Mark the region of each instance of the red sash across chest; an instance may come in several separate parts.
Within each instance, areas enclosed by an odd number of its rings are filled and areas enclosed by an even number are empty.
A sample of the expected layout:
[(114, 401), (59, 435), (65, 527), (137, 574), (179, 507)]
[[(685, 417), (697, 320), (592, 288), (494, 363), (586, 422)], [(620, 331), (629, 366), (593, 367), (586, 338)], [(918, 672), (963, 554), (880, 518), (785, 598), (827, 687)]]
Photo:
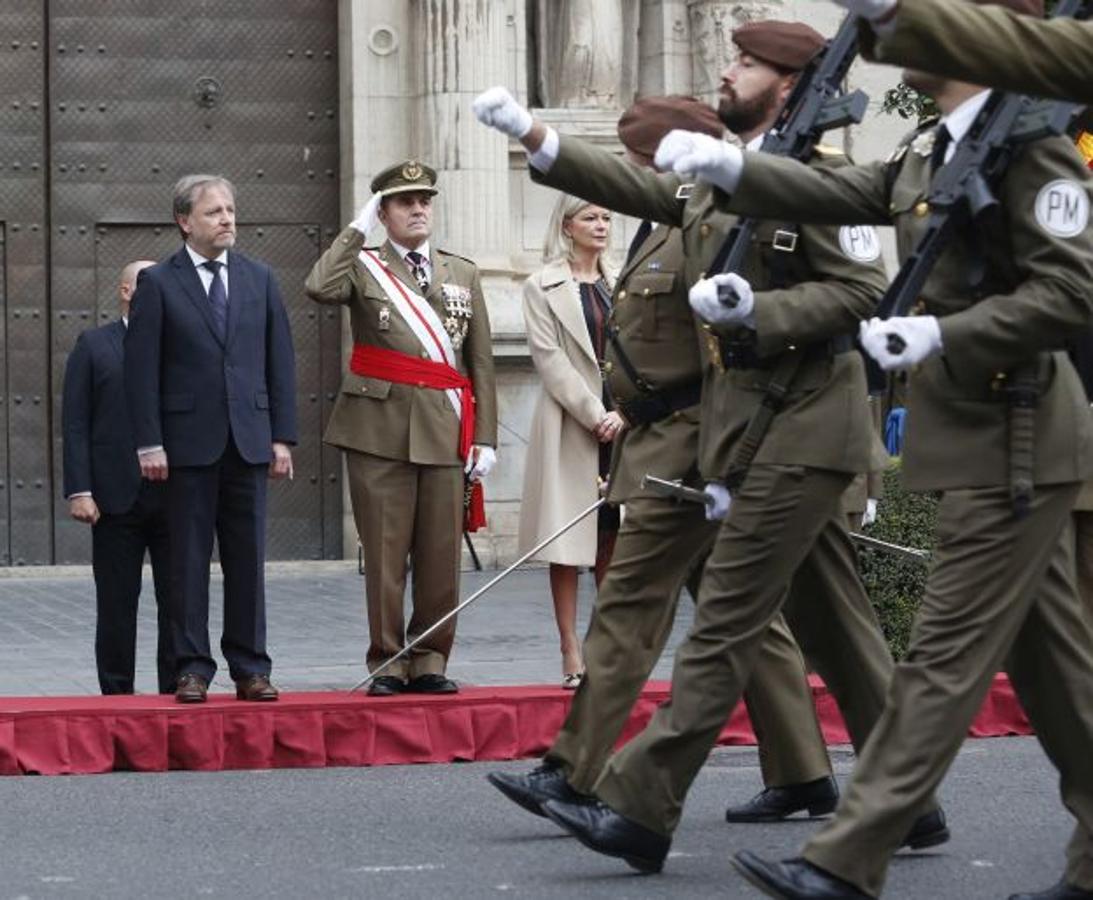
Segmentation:
[(350, 362), (350, 369), (357, 375), (382, 379), (396, 383), (440, 390), (454, 389), (459, 391), (461, 408), (459, 450), (460, 458), (465, 460), (473, 443), (475, 403), (472, 382), (457, 370), (447, 364), (417, 357), (397, 351), (365, 344), (355, 344)]

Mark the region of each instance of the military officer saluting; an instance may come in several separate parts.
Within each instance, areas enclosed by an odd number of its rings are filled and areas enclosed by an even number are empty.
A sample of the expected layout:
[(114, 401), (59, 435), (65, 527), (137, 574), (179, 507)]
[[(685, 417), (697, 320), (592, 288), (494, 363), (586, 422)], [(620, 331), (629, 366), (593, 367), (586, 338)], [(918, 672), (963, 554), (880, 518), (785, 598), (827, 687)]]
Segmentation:
[[(323, 439), (345, 451), (354, 516), (363, 549), (370, 639), (366, 662), (372, 672), (458, 604), (465, 471), (472, 482), (486, 476), (496, 460), (496, 398), (490, 326), (477, 268), (471, 260), (429, 246), (433, 223), (432, 197), (437, 194), (435, 170), (412, 159), (383, 170), (371, 181), (372, 199), (315, 264), (306, 281), (307, 294), (317, 302), (348, 305), (354, 346), (350, 363)], [(369, 693), (382, 695), (402, 692), (451, 693), (458, 688), (445, 674), (455, 628), (454, 619), (372, 681)], [(413, 567), (412, 616), (405, 626), (403, 609), (408, 557)], [(385, 226), (388, 240), (380, 246), (362, 246), (377, 221)]]
[[(683, 582), (700, 570), (716, 535), (720, 510), (708, 516), (705, 507), (659, 496), (641, 487), (646, 474), (703, 488), (697, 457), (701, 428), (720, 429), (720, 422), (699, 416), (703, 381), (725, 377), (705, 361), (706, 336), (688, 304), (681, 231), (663, 224), (642, 223), (617, 281), (610, 323), (612, 333), (604, 369), (610, 393), (630, 427), (614, 445), (608, 502), (626, 504), (626, 514), (606, 577), (600, 587), (583, 651), (586, 672), (565, 722), (540, 767), (525, 775), (492, 772), (488, 779), (523, 808), (542, 815), (541, 803), (550, 800), (587, 798), (668, 638)], [(759, 741), (762, 775), (767, 788), (755, 800), (729, 810), (730, 821), (772, 821), (806, 808), (812, 816), (832, 812), (838, 795), (800, 652), (784, 621), (778, 616), (764, 645), (745, 699)], [(688, 128), (721, 137), (725, 129), (713, 108), (691, 97), (645, 97), (625, 112), (618, 122), (618, 134), (632, 163), (649, 167), (658, 142), (673, 128)]]
[[(736, 282), (746, 316), (710, 336), (716, 363), (727, 370), (725, 376), (707, 383), (702, 400), (701, 468), (707, 479), (727, 479), (752, 424), (775, 392), (787, 391), (738, 490), (708, 488), (727, 512), (705, 567), (691, 639), (676, 654), (671, 702), (658, 710), (649, 728), (610, 759), (593, 788), (596, 804), (547, 800), (543, 811), (590, 846), (645, 871), (658, 871), (666, 858), (686, 792), (746, 686), (768, 627), (784, 604), (793, 578), (805, 577), (813, 587), (805, 602), (785, 605), (794, 635), (837, 699), (856, 747), (862, 748), (881, 712), (893, 663), (859, 576), (840, 501), (854, 475), (869, 469), (874, 458), (862, 362), (847, 334), (873, 309), (887, 282), (873, 229), (797, 226), (792, 219), (763, 222)], [(681, 228), (686, 283), (693, 284), (705, 273), (736, 220), (716, 207), (713, 187), (639, 169), (538, 123), (501, 88), (491, 89), (474, 101), (478, 119), (520, 139), (528, 151), (533, 179), (618, 211)], [(740, 27), (733, 35), (742, 52), (737, 69), (722, 80), (721, 118), (733, 130), (758, 147), (793, 87), (795, 74), (824, 43), (821, 35), (799, 23), (761, 22)], [(917, 848), (949, 839), (942, 813), (926, 802), (900, 840)], [(824, 151), (811, 162), (817, 170), (836, 170), (847, 163), (840, 153)], [(713, 145), (731, 145), (705, 134)]]
[[(862, 898), (880, 895), (891, 854), (956, 755), (998, 669), (1004, 666), (1044, 749), (1059, 771), (1064, 803), (1077, 819), (1062, 881), (1041, 893), (1014, 895), (1023, 900), (1076, 900), (1093, 897), (1093, 627), (1076, 594), (1070, 516), (1081, 484), (1093, 467), (1093, 426), (1081, 382), (1062, 347), (1093, 320), (1093, 233), (1088, 226), (1093, 193), (1088, 173), (1069, 139), (1049, 136), (1018, 147), (993, 191), (999, 205), (987, 216), (955, 230), (920, 291), (917, 314), (867, 322), (861, 329), (862, 346), (885, 368), (908, 370), (908, 422), (902, 471), (908, 489), (941, 492), (937, 526), (938, 546), (906, 656), (895, 669), (883, 714), (858, 762), (835, 818), (808, 842), (801, 858), (775, 863), (746, 852), (737, 856), (738, 867), (772, 896)], [(715, 204), (742, 215), (763, 213), (810, 221), (890, 223), (895, 226), (901, 257), (912, 253), (930, 223), (929, 194), (934, 172), (951, 161), (990, 99), (990, 92), (974, 84), (908, 70), (903, 80), (934, 99), (943, 117), (911, 134), (886, 161), (823, 172), (761, 154), (746, 154), (698, 134), (669, 135), (656, 158), (716, 186)], [(754, 611), (736, 622), (745, 633), (763, 619)], [(646, 746), (657, 750), (668, 736), (660, 732)], [(1008, 0), (1002, 5), (1024, 8), (1028, 0)]]

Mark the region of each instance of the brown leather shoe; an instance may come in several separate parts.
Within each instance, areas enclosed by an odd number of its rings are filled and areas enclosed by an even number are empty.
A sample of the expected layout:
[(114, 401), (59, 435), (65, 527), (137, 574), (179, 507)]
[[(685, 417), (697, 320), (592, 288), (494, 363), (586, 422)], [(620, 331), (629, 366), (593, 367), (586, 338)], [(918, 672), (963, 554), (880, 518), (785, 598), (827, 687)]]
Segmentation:
[(208, 682), (202, 675), (195, 673), (185, 673), (178, 679), (175, 691), (176, 702), (183, 703), (198, 703), (205, 702), (207, 698)]
[(278, 690), (272, 685), (268, 676), (261, 674), (253, 674), (236, 681), (236, 695), (239, 700), (260, 702), (277, 700), (279, 695)]

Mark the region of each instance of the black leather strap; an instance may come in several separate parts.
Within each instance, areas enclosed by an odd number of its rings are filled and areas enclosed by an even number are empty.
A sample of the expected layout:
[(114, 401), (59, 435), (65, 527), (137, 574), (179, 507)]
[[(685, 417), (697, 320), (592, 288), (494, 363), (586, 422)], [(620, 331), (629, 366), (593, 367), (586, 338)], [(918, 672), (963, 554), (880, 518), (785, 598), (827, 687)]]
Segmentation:
[(666, 418), (676, 411), (693, 406), (701, 400), (702, 379), (696, 380), (672, 387), (654, 391), (644, 392), (636, 397), (625, 401), (617, 401), (617, 407), (632, 427), (653, 423)]

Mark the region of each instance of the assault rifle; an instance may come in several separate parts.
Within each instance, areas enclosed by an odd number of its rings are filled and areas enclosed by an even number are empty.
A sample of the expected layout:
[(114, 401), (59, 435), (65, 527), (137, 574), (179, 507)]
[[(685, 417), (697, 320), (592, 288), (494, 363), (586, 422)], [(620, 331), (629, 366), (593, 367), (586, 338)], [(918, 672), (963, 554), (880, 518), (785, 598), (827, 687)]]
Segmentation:
[[(860, 89), (847, 95), (841, 86), (858, 52), (858, 16), (847, 16), (835, 35), (801, 72), (788, 99), (761, 145), (762, 152), (808, 162), (824, 131), (862, 121), (869, 99)], [(727, 488), (733, 492), (742, 484), (776, 414), (781, 408), (802, 363), (801, 352), (784, 353), (770, 374), (762, 403), (753, 415), (728, 464), (724, 479)], [(739, 272), (749, 251), (759, 219), (744, 218), (737, 220), (708, 270), (715, 273)], [(740, 301), (729, 285), (718, 286), (718, 300), (728, 306), (734, 306)]]
[[(968, 229), (1000, 207), (994, 192), (1002, 180), (1016, 151), (1024, 144), (1066, 131), (1079, 106), (1073, 103), (1037, 99), (1019, 94), (993, 91), (963, 139), (958, 144), (951, 160), (939, 168), (932, 179), (928, 199), (929, 217), (924, 234), (903, 265), (877, 308), (876, 317), (883, 319), (905, 315), (920, 293), (934, 267), (957, 229)], [(1029, 510), (1034, 486), (1035, 412), (1040, 395), (1035, 364), (1031, 363), (1017, 367), (1004, 388), (1008, 405), (1008, 479), (1015, 516), (1021, 519)], [(1088, 18), (1093, 0), (1058, 0), (1053, 17)], [(981, 259), (970, 266), (969, 285), (974, 289), (981, 286), (987, 274)], [(902, 338), (891, 332), (886, 336), (889, 353), (899, 355), (907, 348)], [(885, 381), (877, 365), (869, 365), (868, 374), (871, 390)]]
[[(1043, 100), (1018, 94), (993, 91), (966, 135), (959, 143), (951, 160), (939, 168), (932, 180), (928, 198), (929, 216), (926, 231), (904, 263), (878, 306), (876, 316), (882, 319), (905, 315), (921, 291), (939, 257), (950, 242), (954, 231), (969, 226), (999, 206), (994, 191), (1003, 177), (1016, 150), (1024, 144), (1066, 131), (1080, 105), (1067, 102)], [(1092, 0), (1059, 0), (1052, 17), (1088, 18)], [(891, 333), (888, 337), (888, 350), (895, 355), (906, 348), (901, 338)], [(986, 272), (978, 271), (972, 274), (981, 281)]]
[[(848, 94), (841, 88), (850, 68), (858, 53), (858, 16), (847, 16), (835, 35), (801, 72), (774, 125), (762, 141), (761, 152), (808, 162), (824, 132), (860, 122), (867, 110), (868, 98), (860, 89)], [(724, 273), (740, 271), (759, 219), (744, 218), (737, 221), (710, 266), (709, 273)], [(734, 307), (738, 300), (730, 288), (724, 286), (719, 291), (719, 300)]]

